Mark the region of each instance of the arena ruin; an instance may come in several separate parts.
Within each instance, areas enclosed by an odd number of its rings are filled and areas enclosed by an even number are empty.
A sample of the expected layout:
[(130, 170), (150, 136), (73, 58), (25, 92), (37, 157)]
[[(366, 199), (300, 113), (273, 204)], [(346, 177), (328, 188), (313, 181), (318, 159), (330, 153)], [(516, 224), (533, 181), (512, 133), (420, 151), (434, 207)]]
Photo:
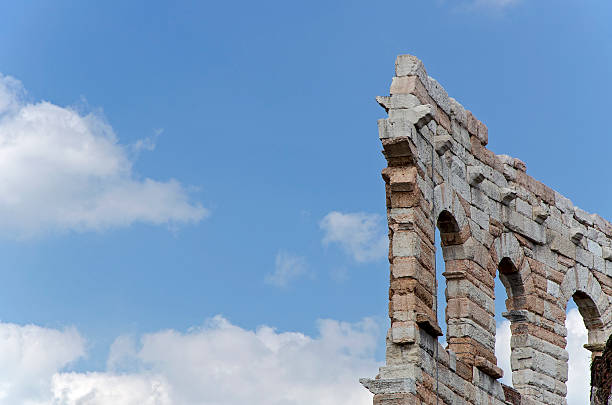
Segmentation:
[[(390, 244), (389, 251), (390, 270), (389, 313), (391, 325), (386, 338), (386, 364), (374, 379), (362, 379), (361, 383), (373, 393), (375, 405), (434, 404), (565, 404), (568, 360), (565, 323), (567, 302), (573, 297), (588, 329), (588, 343), (585, 347), (595, 356), (601, 355), (612, 329), (612, 224), (597, 215), (585, 212), (560, 194), (526, 174), (525, 163), (509, 156), (496, 154), (487, 149), (488, 129), (472, 113), (448, 95), (437, 81), (428, 76), (421, 61), (412, 55), (402, 55), (397, 58), (389, 96), (376, 98), (378, 102), (388, 113), (388, 118), (379, 120), (379, 134), (388, 166), (381, 172), (385, 183)], [(497, 380), (503, 375), (495, 357), (494, 282), (498, 275), (508, 294), (504, 316), (511, 322), (511, 360), (513, 388), (505, 386)], [(442, 333), (437, 321), (437, 287), (435, 265), (435, 227), (439, 230), (445, 264), (447, 347), (443, 347), (437, 339)]]

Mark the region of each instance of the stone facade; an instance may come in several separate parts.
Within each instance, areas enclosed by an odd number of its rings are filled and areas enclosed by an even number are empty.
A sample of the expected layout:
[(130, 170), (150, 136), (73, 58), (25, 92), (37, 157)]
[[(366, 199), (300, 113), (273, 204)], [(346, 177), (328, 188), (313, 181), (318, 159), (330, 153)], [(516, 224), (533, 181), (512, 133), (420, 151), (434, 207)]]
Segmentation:
[[(518, 159), (487, 150), (488, 130), (472, 113), (448, 95), (442, 86), (428, 75), (421, 61), (414, 56), (401, 55), (397, 59), (389, 96), (376, 99), (388, 113), (388, 118), (379, 120), (379, 134), (388, 166), (381, 172), (385, 182), (390, 244), (389, 249), (390, 273), (389, 310), (391, 325), (386, 338), (386, 364), (374, 379), (361, 379), (362, 384), (373, 393), (375, 405), (432, 404), (565, 404), (568, 363), (565, 322), (567, 302), (573, 297), (588, 329), (588, 348), (595, 356), (600, 355), (612, 327), (612, 225), (601, 217), (581, 210), (560, 194), (526, 174), (526, 165)], [(508, 296), (504, 316), (511, 321), (511, 360), (513, 388), (503, 386), (498, 380), (502, 375), (495, 356), (494, 283), (496, 275), (500, 277)], [(435, 262), (435, 226), (439, 229), (445, 263), (447, 348), (438, 342), (441, 331), (437, 321), (436, 288)]]

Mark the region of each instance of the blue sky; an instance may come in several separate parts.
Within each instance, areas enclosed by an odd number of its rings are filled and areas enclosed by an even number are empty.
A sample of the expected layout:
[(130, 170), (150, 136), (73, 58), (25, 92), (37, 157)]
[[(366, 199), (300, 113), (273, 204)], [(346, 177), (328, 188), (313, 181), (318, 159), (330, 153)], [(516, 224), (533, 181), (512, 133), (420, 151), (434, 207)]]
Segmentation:
[[(46, 331), (74, 331), (83, 347), (59, 362), (54, 372), (111, 372), (113, 349), (166, 329), (187, 335), (197, 329), (217, 331), (225, 321), (242, 331), (252, 331), (269, 324), (278, 334), (293, 331), (321, 340), (326, 335), (319, 319), (332, 319), (343, 336), (375, 336), (368, 349), (341, 346), (370, 365), (383, 360), (388, 278), (384, 247), (384, 186), (379, 174), (384, 165), (375, 121), (385, 115), (373, 97), (388, 94), (396, 54), (411, 53), (423, 60), (430, 75), (489, 127), (489, 149), (525, 160), (528, 173), (573, 200), (579, 207), (612, 219), (608, 121), (612, 58), (612, 6), (605, 2), (501, 0), (442, 0), (426, 2), (401, 1), (265, 2), (55, 1), (10, 2), (0, 6), (0, 69), (8, 111), (28, 111), (40, 119), (35, 127), (16, 119), (0, 130), (32, 136), (16, 157), (0, 144), (5, 200), (0, 205), (1, 284), (0, 321), (13, 325), (36, 325)], [(5, 398), (45, 397), (47, 387), (33, 389), (27, 381)], [(147, 368), (140, 364), (125, 366), (120, 373)]]

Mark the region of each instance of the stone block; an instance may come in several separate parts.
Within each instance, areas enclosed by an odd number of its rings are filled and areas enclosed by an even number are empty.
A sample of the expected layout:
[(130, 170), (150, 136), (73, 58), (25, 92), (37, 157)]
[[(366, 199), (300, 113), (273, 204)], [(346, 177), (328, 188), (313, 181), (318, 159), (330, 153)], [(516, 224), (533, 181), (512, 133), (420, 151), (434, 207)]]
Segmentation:
[(386, 110), (395, 109), (409, 109), (417, 106), (422, 104), (420, 100), (416, 96), (412, 94), (397, 94), (390, 96), (380, 96), (376, 97), (376, 101)]
[(504, 210), (502, 213), (502, 223), (510, 229), (524, 236), (538, 244), (542, 245), (546, 243), (546, 235), (545, 228), (531, 219), (524, 216), (513, 210)]
[(489, 227), (489, 215), (488, 215), (483, 211), (479, 209), (474, 206), (471, 206), (470, 215), (471, 219), (478, 224), (481, 228), (486, 229), (490, 228)]
[(466, 110), (467, 118), (467, 129), (470, 134), (471, 135), (475, 136), (477, 135), (478, 127), (478, 121), (471, 112), (472, 111)]
[(556, 234), (553, 239), (551, 243), (551, 250), (563, 255), (567, 257), (576, 260), (576, 246), (571, 239), (560, 234)]
[(435, 105), (434, 100), (429, 95), (422, 81), (416, 76), (405, 76), (401, 77), (394, 77), (390, 89), (390, 95), (405, 94), (411, 94), (416, 96), (420, 100), (422, 104), (428, 104)]
[(490, 362), (486, 359), (480, 356), (476, 356), (474, 365), (479, 369), (494, 379), (497, 379), (503, 377), (503, 370), (496, 365)]
[(359, 380), (362, 385), (375, 395), (378, 394), (407, 393), (416, 393), (416, 380), (412, 378), (384, 379), (375, 379), (363, 378)]
[(468, 166), (467, 168), (468, 180), (470, 185), (474, 186), (480, 184), (485, 178), (484, 172), (481, 166)]
[(436, 110), (431, 104), (424, 104), (406, 109), (393, 109), (389, 111), (389, 120), (394, 123), (399, 122), (406, 122), (418, 128), (420, 128), (428, 124), (431, 120), (435, 119), (436, 114)]
[(446, 91), (434, 78), (428, 77), (428, 82), (427, 88), (430, 95), (440, 108), (445, 114), (450, 115), (451, 113), (451, 104), (448, 95)]
[(412, 325), (406, 326), (395, 326), (391, 328), (391, 338), (393, 343), (399, 344), (414, 343), (415, 341), (416, 330), (416, 326)]
[(481, 142), (483, 146), (488, 144), (488, 130), (487, 126), (483, 123), (479, 121), (478, 120), (477, 136), (478, 138)]
[(601, 257), (603, 252), (602, 253), (602, 248), (599, 244), (594, 241), (590, 239), (587, 239), (587, 247), (590, 252), (595, 256), (597, 256)]
[(516, 201), (516, 210), (520, 213), (526, 217), (531, 218), (532, 218), (533, 214), (533, 209), (531, 205), (526, 201), (521, 198), (518, 198), (514, 201)]
[(428, 76), (424, 66), (421, 60), (416, 57), (412, 55), (400, 55), (396, 58), (395, 65), (395, 71), (396, 77), (409, 76), (416, 76), (423, 82), (421, 83), (426, 83)]
[(443, 155), (448, 151), (452, 151), (452, 139), (450, 135), (436, 135), (434, 138), (434, 142), (436, 153), (441, 156)]
[(586, 226), (593, 226), (593, 219), (592, 215), (583, 210), (578, 207), (574, 207), (574, 218), (579, 222), (585, 225)]
[(397, 257), (414, 257), (418, 258), (421, 254), (421, 240), (418, 233), (409, 231), (398, 231), (393, 234), (392, 245), (392, 256)]
[(521, 160), (517, 158), (513, 158), (513, 164), (514, 168), (522, 172), (526, 172), (526, 164)]
[(501, 199), (502, 204), (508, 205), (517, 198), (517, 193), (515, 189), (507, 188), (502, 188), (500, 193)]
[(417, 183), (417, 172), (416, 168), (412, 167), (389, 167), (383, 170), (383, 174), (388, 180), (389, 185), (392, 191), (405, 192), (410, 192), (414, 191)]
[(538, 206), (533, 207), (533, 216), (534, 220), (540, 224), (544, 223), (546, 220), (550, 215), (550, 211), (548, 207), (542, 205), (538, 205)]
[(411, 121), (392, 121), (389, 119), (382, 119), (378, 121), (379, 137), (381, 140), (397, 138), (405, 138), (414, 139), (417, 133), (416, 129)]
[(450, 103), (451, 107), (451, 117), (464, 127), (468, 126), (467, 125), (467, 114), (465, 108), (458, 102), (454, 98), (449, 98)]
[(570, 229), (570, 238), (575, 244), (579, 244), (582, 240), (584, 236), (584, 233), (582, 229), (577, 227), (574, 227)]

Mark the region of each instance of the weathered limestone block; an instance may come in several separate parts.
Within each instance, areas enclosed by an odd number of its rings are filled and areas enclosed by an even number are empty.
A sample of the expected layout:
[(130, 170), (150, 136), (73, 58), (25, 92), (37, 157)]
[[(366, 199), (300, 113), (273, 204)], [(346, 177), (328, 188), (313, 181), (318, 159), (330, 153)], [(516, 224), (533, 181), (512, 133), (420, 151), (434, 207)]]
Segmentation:
[(428, 77), (424, 66), (421, 60), (416, 57), (412, 55), (399, 55), (395, 62), (395, 73), (396, 77), (409, 76), (416, 76), (420, 79), (422, 83), (426, 83)]
[(538, 223), (514, 210), (504, 209), (502, 212), (502, 221), (506, 227), (513, 231), (518, 233), (528, 238), (538, 244), (546, 244), (546, 233), (544, 228)]
[(441, 156), (442, 155), (443, 155), (448, 151), (452, 151), (452, 139), (450, 135), (437, 135), (434, 137), (435, 149), (437, 154)]
[(512, 201), (516, 199), (517, 195), (517, 194), (516, 190), (509, 188), (502, 188), (500, 191), (501, 198), (501, 202), (506, 205), (510, 204)]
[(416, 393), (416, 382), (414, 378), (381, 379), (373, 379), (361, 378), (359, 381), (374, 394), (383, 394), (402, 393), (409, 392)]
[(551, 250), (563, 255), (567, 257), (572, 259), (576, 259), (576, 244), (566, 236), (561, 235), (557, 233), (553, 240), (551, 244)]
[(409, 120), (393, 121), (389, 119), (382, 119), (378, 120), (379, 138), (382, 140), (386, 139), (399, 138), (408, 138), (413, 139), (417, 132), (413, 120)]
[(380, 96), (376, 97), (376, 101), (384, 108), (388, 111), (390, 109), (411, 109), (422, 104), (419, 99), (415, 95), (411, 94), (397, 94), (390, 96)]
[(582, 240), (584, 236), (584, 233), (581, 228), (575, 227), (570, 229), (570, 237), (572, 241), (576, 244), (579, 244)]
[(415, 341), (416, 329), (416, 325), (411, 325), (399, 326), (399, 325), (391, 328), (391, 338), (394, 343), (402, 344), (407, 343), (414, 343)]
[(574, 218), (580, 222), (581, 223), (587, 226), (593, 226), (593, 220), (592, 215), (577, 207), (574, 207)]
[(420, 105), (407, 109), (391, 109), (389, 112), (389, 121), (394, 123), (399, 122), (405, 122), (411, 124), (417, 128), (420, 128), (426, 125), (435, 117), (436, 109), (431, 105), (428, 104), (424, 105)]
[(540, 224), (542, 224), (550, 215), (550, 211), (547, 206), (538, 205), (540, 206), (533, 207), (533, 214), (534, 220)]
[(468, 174), (469, 184), (473, 186), (477, 185), (483, 182), (485, 178), (485, 176), (483, 170), (480, 166), (469, 166), (468, 168), (467, 166)]

